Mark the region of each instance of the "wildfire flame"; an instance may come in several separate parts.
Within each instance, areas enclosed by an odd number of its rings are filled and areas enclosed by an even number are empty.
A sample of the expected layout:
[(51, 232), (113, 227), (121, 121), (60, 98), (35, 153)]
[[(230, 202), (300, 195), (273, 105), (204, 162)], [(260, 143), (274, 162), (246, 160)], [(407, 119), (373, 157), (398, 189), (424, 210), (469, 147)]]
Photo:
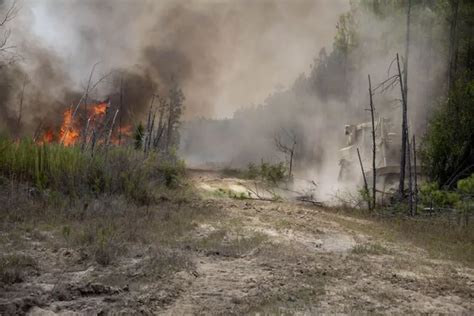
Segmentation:
[[(89, 104), (87, 107), (88, 116), (86, 122), (80, 120), (78, 115), (74, 116), (74, 113), (72, 109), (68, 109), (64, 111), (62, 121), (58, 132), (56, 132), (52, 129), (47, 129), (38, 141), (39, 144), (50, 143), (55, 141), (64, 145), (65, 146), (71, 146), (76, 144), (80, 141), (81, 137), (85, 130), (89, 135), (92, 130), (97, 130), (106, 124), (106, 117), (108, 113), (109, 102), (105, 101), (97, 104)], [(110, 141), (115, 144), (120, 144), (120, 137), (125, 137), (131, 135), (131, 126), (126, 126), (122, 127), (116, 127)]]
[(41, 140), (38, 142), (42, 144), (45, 143), (49, 143), (53, 141), (54, 139), (54, 132), (50, 129), (46, 131), (45, 132), (42, 136)]
[(80, 134), (78, 129), (75, 125), (73, 121), (73, 114), (71, 109), (69, 109), (64, 112), (63, 117), (63, 121), (60, 128), (59, 136), (59, 140), (66, 146), (70, 146), (75, 144), (79, 138)]

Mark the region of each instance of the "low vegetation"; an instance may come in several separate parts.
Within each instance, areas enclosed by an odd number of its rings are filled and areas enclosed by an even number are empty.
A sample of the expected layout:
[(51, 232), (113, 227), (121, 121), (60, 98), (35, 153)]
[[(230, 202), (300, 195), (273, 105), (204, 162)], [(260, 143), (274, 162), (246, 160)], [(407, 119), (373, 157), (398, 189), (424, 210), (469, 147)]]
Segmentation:
[(27, 184), (36, 192), (56, 192), (71, 198), (76, 198), (88, 195), (97, 196), (103, 194), (123, 194), (128, 198), (142, 204), (151, 203), (153, 186), (162, 185), (169, 187), (176, 186), (180, 177), (184, 174), (184, 164), (175, 158), (166, 156), (160, 157), (154, 153), (147, 155), (127, 147), (104, 147), (97, 150), (93, 154), (81, 151), (79, 146), (66, 147), (60, 144), (45, 144), (39, 145), (29, 140), (24, 140), (16, 142), (6, 137), (0, 137), (0, 174), (9, 180)]
[[(352, 208), (340, 208), (338, 207), (333, 209), (334, 212), (348, 215), (351, 217), (360, 218), (368, 221), (357, 222), (337, 216), (330, 218), (351, 229), (356, 229), (373, 236), (379, 237), (390, 242), (398, 242), (403, 241), (427, 251), (432, 257), (453, 260), (461, 262), (469, 266), (474, 266), (474, 231), (470, 222), (466, 225), (464, 221), (464, 214), (460, 213), (449, 213), (445, 214), (441, 213), (424, 216), (410, 217), (405, 213), (369, 212), (365, 210)], [(384, 251), (378, 246), (367, 244), (368, 245), (356, 246), (355, 253), (377, 253), (381, 254)]]
[(371, 243), (367, 244), (359, 244), (355, 246), (352, 250), (352, 253), (357, 254), (378, 255), (390, 254), (390, 251), (386, 248), (380, 244), (376, 243)]
[(223, 175), (228, 177), (232, 177), (244, 179), (257, 180), (273, 184), (276, 184), (288, 179), (289, 177), (287, 169), (284, 162), (276, 163), (271, 163), (262, 161), (260, 164), (249, 163), (246, 169), (227, 168), (223, 170)]

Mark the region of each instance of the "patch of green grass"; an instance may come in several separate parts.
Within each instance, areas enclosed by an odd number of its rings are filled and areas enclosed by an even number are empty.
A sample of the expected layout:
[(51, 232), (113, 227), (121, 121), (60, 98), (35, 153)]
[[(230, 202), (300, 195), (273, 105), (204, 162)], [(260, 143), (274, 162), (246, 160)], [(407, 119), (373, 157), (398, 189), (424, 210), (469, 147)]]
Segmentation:
[(368, 244), (361, 244), (357, 245), (353, 248), (351, 252), (355, 254), (360, 254), (377, 255), (381, 255), (390, 254), (391, 252), (386, 248), (380, 244), (376, 243), (372, 243)]
[(9, 284), (18, 283), (23, 281), (28, 272), (37, 270), (37, 264), (35, 260), (31, 257), (26, 255), (20, 254), (11, 254), (0, 257), (0, 282), (5, 284)]
[(250, 198), (249, 193), (243, 192), (237, 192), (230, 189), (227, 189), (219, 188), (216, 190), (212, 192), (213, 196), (220, 198), (229, 198), (242, 200)]

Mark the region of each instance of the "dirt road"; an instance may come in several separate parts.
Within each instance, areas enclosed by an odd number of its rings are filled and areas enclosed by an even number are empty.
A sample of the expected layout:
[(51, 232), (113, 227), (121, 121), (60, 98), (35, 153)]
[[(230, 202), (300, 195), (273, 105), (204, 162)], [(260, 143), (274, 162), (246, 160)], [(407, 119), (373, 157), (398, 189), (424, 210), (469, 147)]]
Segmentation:
[[(389, 242), (369, 234), (372, 222), (340, 215), (315, 207), (293, 202), (276, 202), (253, 201), (221, 198), (213, 201), (226, 213), (225, 221), (232, 222), (246, 235), (257, 232), (264, 235), (265, 241), (256, 249), (238, 258), (230, 258), (219, 256), (206, 256), (198, 259), (198, 276), (166, 312), (170, 315), (188, 313), (237, 311), (266, 314), (291, 313), (307, 314), (334, 312), (350, 313), (354, 312), (411, 313), (474, 313), (474, 271), (454, 262), (430, 259), (426, 252), (409, 244)], [(196, 185), (209, 191), (234, 189), (239, 192), (242, 180), (224, 178), (212, 173), (196, 174)], [(205, 230), (210, 230), (211, 226), (205, 226)]]
[[(427, 313), (474, 314), (474, 271), (460, 263), (431, 259), (427, 252), (406, 242), (389, 241), (380, 234), (372, 234), (373, 222), (342, 215), (310, 205), (293, 202), (273, 202), (241, 199), (229, 197), (229, 191), (238, 192), (242, 189), (241, 180), (224, 178), (214, 173), (195, 173), (192, 181), (202, 194), (205, 206), (216, 210), (215, 216), (207, 220), (196, 221), (194, 228), (179, 243), (180, 255), (185, 254), (192, 264), (186, 265), (165, 277), (152, 281), (140, 263), (144, 257), (140, 255), (131, 255), (108, 267), (100, 267), (91, 264), (61, 265), (61, 257), (80, 256), (72, 250), (66, 254), (46, 248), (38, 241), (30, 251), (43, 262), (57, 262), (49, 267), (44, 267), (41, 274), (30, 276), (27, 282), (17, 286), (2, 296), (3, 309), (21, 308), (30, 315), (112, 312), (173, 315), (212, 314), (299, 314), (373, 312), (378, 313)], [(82, 262), (80, 257), (73, 262)], [(61, 280), (56, 279), (61, 271)]]

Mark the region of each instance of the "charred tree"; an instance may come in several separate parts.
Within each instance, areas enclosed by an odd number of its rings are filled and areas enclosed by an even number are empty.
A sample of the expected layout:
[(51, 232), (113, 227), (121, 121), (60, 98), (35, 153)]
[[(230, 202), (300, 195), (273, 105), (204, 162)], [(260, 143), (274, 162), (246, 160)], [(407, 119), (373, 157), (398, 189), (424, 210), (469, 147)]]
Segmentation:
[(168, 105), (166, 99), (163, 97), (158, 96), (159, 104), (159, 108), (158, 112), (159, 114), (157, 131), (154, 137), (153, 144), (154, 150), (161, 150), (162, 148), (162, 138), (165, 128), (166, 130), (165, 121), (165, 115), (166, 109)]
[(369, 191), (366, 177), (363, 165), (360, 154), (359, 149), (360, 148), (357, 148), (357, 152), (360, 165), (363, 178), (364, 182), (364, 190), (367, 197), (368, 208), (371, 209), (371, 203), (369, 195), (370, 195)]
[(411, 158), (411, 148), (409, 139), (407, 139), (407, 154), (408, 168), (409, 186), (409, 190), (408, 194), (409, 201), (408, 199), (409, 205), (409, 214), (413, 216), (414, 215), (413, 208), (413, 184)]
[(147, 124), (145, 129), (145, 133), (144, 137), (143, 146), (144, 153), (147, 153), (149, 148), (148, 147), (150, 138), (151, 138), (152, 127), (152, 123), (153, 113), (152, 115), (154, 101), (155, 99), (155, 95), (153, 94), (150, 102), (150, 106), (149, 108), (147, 120)]
[(122, 130), (123, 126), (122, 125), (123, 107), (123, 93), (124, 95), (123, 88), (123, 77), (121, 77), (120, 80), (120, 87), (119, 112), (119, 130), (118, 141), (118, 145), (121, 145), (122, 139)]
[(279, 134), (274, 137), (274, 141), (276, 149), (281, 152), (288, 156), (287, 157), (287, 158), (289, 166), (289, 170), (288, 175), (291, 180), (292, 176), (293, 166), (295, 150), (297, 143), (297, 139), (296, 135), (292, 132), (287, 132), (289, 131), (284, 130), (286, 135), (289, 140), (289, 144), (288, 144), (284, 142)]
[(373, 97), (372, 88), (370, 75), (368, 75), (369, 89), (370, 110), (371, 114), (372, 136), (372, 160), (373, 178), (372, 199), (372, 207), (375, 208), (376, 202), (376, 149), (375, 128), (374, 110)]
[(454, 88), (456, 72), (456, 60), (457, 42), (456, 38), (457, 28), (457, 24), (459, 8), (459, 0), (450, 0), (451, 11), (450, 24), (449, 46), (448, 57), (449, 58), (448, 63), (448, 93)]
[(404, 196), (405, 168), (406, 168), (406, 154), (408, 138), (407, 121), (407, 115), (408, 84), (407, 86), (408, 78), (408, 66), (409, 54), (410, 34), (411, 12), (411, 0), (408, 0), (407, 10), (406, 31), (405, 56), (404, 60), (403, 79), (400, 65), (399, 56), (397, 53), (397, 62), (398, 72), (402, 97), (402, 136), (401, 151), (400, 168), (399, 191), (399, 200), (403, 200)]
[(414, 172), (414, 214), (415, 216), (417, 212), (418, 202), (418, 191), (417, 172), (417, 165), (416, 148), (416, 144), (415, 135), (413, 135), (412, 145), (413, 147), (413, 152)]
[(185, 97), (181, 89), (176, 82), (172, 87), (169, 92), (169, 104), (166, 131), (166, 141), (165, 150), (168, 154), (172, 147), (178, 145), (179, 137), (177, 129), (180, 123), (181, 117), (184, 107), (183, 103), (185, 99)]
[(19, 107), (18, 112), (17, 125), (17, 129), (16, 134), (18, 138), (21, 134), (20, 130), (21, 132), (22, 123), (21, 125), (23, 110), (24, 96), (25, 88), (27, 84), (27, 79), (25, 75), (25, 77), (22, 85), (22, 89), (20, 95)]
[(400, 64), (399, 55), (397, 54), (396, 58), (397, 62), (398, 76), (402, 99), (402, 128), (401, 132), (402, 132), (401, 146), (400, 167), (399, 190), (399, 201), (403, 200), (404, 196), (405, 173), (406, 163), (406, 156), (407, 134), (407, 106), (406, 97), (403, 79), (402, 78), (402, 74)]

